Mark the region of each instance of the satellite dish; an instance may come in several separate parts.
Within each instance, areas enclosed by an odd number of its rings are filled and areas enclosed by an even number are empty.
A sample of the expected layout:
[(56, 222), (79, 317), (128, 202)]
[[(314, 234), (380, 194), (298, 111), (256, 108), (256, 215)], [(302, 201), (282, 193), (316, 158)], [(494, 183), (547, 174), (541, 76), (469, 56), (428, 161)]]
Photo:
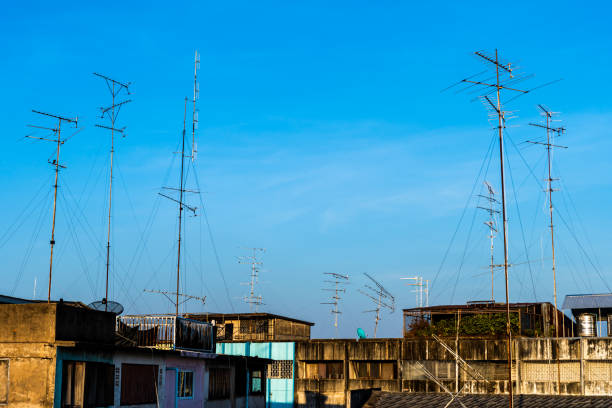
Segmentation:
[(358, 328), (357, 331), (357, 335), (359, 339), (366, 339), (367, 337), (365, 332), (362, 328)]
[(89, 308), (99, 311), (105, 311), (113, 313), (119, 316), (124, 310), (123, 306), (120, 303), (112, 301), (107, 301), (101, 300), (103, 301), (95, 301), (88, 305)]

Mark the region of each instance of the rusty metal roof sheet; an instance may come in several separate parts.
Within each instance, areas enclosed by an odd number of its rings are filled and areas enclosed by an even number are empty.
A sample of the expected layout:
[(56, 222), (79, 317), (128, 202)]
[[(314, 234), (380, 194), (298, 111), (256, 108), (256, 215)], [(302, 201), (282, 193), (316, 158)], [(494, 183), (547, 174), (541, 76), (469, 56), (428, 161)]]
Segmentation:
[(597, 309), (612, 308), (612, 293), (605, 293), (603, 294), (595, 294), (573, 295), (566, 295), (563, 304), (562, 309)]

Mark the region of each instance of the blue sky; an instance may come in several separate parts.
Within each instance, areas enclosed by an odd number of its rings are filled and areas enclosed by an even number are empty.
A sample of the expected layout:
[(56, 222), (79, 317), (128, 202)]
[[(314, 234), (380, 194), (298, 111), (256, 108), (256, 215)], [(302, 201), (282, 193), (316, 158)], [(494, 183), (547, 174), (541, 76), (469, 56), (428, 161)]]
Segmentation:
[[(23, 139), (29, 123), (46, 124), (29, 111), (35, 109), (79, 116), (82, 131), (64, 145), (61, 153), (67, 169), (61, 173), (53, 295), (88, 302), (103, 297), (105, 229), (109, 136), (94, 126), (99, 107), (110, 103), (104, 83), (91, 74), (95, 71), (132, 83), (132, 101), (121, 114), (119, 123), (127, 128), (127, 137), (117, 141), (113, 221), (111, 299), (122, 302), (130, 313), (170, 312), (173, 308), (164, 298), (142, 293), (144, 289), (173, 290), (176, 243), (176, 207), (156, 194), (161, 186), (178, 182), (177, 151), (182, 123), (184, 97), (192, 94), (194, 50), (201, 53), (198, 147), (200, 151), (187, 183), (195, 189), (195, 170), (207, 215), (187, 219), (183, 291), (209, 297), (205, 307), (191, 302), (186, 311), (248, 311), (239, 298), (247, 292), (248, 269), (235, 261), (243, 246), (266, 247), (258, 292), (265, 297), (264, 311), (286, 314), (315, 322), (314, 336), (334, 336), (323, 287), (323, 272), (349, 273), (351, 280), (342, 308), (339, 336), (353, 337), (358, 326), (373, 334), (372, 316), (361, 312), (373, 307), (356, 291), (365, 283), (363, 272), (373, 275), (397, 297), (397, 312), (383, 315), (379, 336), (401, 335), (401, 308), (414, 306), (414, 295), (398, 278), (417, 274), (434, 281), (431, 302), (446, 303), (488, 298), (490, 290), (485, 214), (475, 211), (485, 178), (499, 188), (497, 156), (493, 155), (487, 174), (476, 177), (494, 135), (483, 106), (468, 95), (439, 91), (465, 76), (485, 69), (472, 52), (495, 50), (534, 76), (528, 87), (559, 79), (564, 80), (517, 100), (507, 108), (518, 111), (507, 137), (507, 158), (514, 187), (508, 179), (510, 253), (512, 301), (552, 300), (550, 254), (544, 196), (539, 185), (544, 177), (543, 150), (519, 143), (542, 135), (526, 124), (539, 120), (535, 104), (544, 103), (560, 113), (568, 132), (559, 143), (571, 148), (555, 153), (555, 173), (562, 178), (554, 200), (562, 221), (558, 221), (558, 293), (603, 292), (609, 284), (609, 189), (612, 183), (609, 167), (611, 108), (608, 73), (612, 57), (607, 3), (579, 7), (569, 2), (462, 3), (362, 2), (204, 2), (169, 3), (163, 2), (94, 4), (33, 2), (7, 5), (0, 18), (4, 46), (0, 73), (3, 77), (4, 157), (0, 163), (3, 190), (0, 253), (4, 259), (0, 292), (26, 297), (46, 295), (48, 264), (52, 171), (46, 160), (53, 151), (49, 144)], [(503, 279), (496, 277), (496, 298), (502, 301)], [(200, 208), (199, 197), (189, 197)], [(444, 259), (455, 229), (457, 233)]]

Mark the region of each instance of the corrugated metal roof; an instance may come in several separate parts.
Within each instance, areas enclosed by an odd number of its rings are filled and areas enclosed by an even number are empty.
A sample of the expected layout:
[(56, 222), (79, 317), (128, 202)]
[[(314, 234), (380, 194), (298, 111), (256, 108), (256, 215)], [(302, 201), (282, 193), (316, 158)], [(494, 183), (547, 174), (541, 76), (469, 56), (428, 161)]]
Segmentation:
[(612, 293), (607, 293), (603, 294), (595, 294), (573, 295), (566, 295), (563, 304), (562, 309), (591, 309), (608, 308), (612, 308)]

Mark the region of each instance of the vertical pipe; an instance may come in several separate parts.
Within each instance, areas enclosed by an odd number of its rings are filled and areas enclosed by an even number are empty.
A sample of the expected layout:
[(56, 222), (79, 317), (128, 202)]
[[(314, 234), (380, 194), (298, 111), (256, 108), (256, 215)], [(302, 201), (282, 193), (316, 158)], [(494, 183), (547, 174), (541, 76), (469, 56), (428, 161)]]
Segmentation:
[(49, 273), (48, 296), (48, 303), (50, 303), (51, 288), (52, 282), (53, 251), (55, 243), (54, 236), (55, 225), (56, 217), (56, 208), (57, 194), (58, 184), (59, 162), (60, 155), (61, 137), (61, 119), (58, 120), (57, 139), (56, 157), (55, 168), (54, 198), (53, 205), (52, 228), (50, 244), (50, 264)]

